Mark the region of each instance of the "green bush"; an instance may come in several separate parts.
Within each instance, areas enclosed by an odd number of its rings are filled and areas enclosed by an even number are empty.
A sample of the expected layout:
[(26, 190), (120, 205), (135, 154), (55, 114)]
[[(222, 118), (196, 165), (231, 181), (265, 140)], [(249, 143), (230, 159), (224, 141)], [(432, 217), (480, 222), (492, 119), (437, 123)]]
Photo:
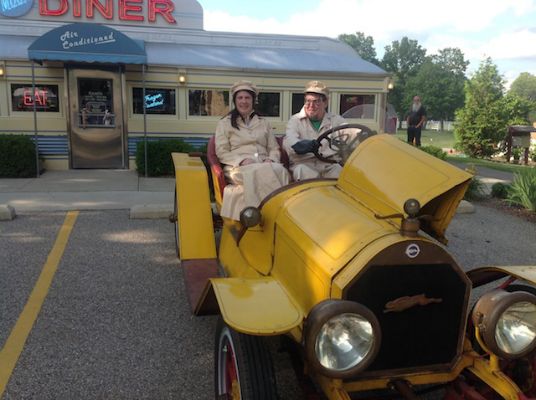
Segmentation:
[(425, 152), (442, 160), (446, 160), (447, 156), (447, 153), (445, 152), (440, 148), (436, 146), (430, 145), (426, 145), (428, 146), (424, 146), (420, 147), (421, 150)]
[(36, 175), (36, 157), (34, 144), (30, 137), (23, 135), (4, 135), (0, 137), (0, 177), (23, 178), (28, 177), (32, 177)]
[[(147, 170), (148, 176), (157, 176), (174, 175), (174, 169), (171, 154), (173, 152), (178, 152), (187, 153), (193, 151), (192, 146), (179, 139), (172, 140), (148, 141), (147, 146)], [(138, 174), (143, 176), (145, 173), (145, 143), (141, 141), (137, 143), (136, 156), (136, 162)]]
[(486, 197), (486, 194), (484, 188), (485, 186), (477, 177), (473, 177), (470, 182), (467, 190), (464, 196), (464, 199), (469, 201), (480, 200)]
[(491, 190), (491, 196), (495, 198), (504, 199), (508, 198), (509, 189), (510, 185), (499, 182), (493, 184)]
[(514, 174), (514, 178), (510, 188), (507, 200), (510, 203), (519, 205), (525, 208), (536, 212), (536, 169), (532, 168), (528, 168)]
[(512, 150), (512, 155), (514, 162), (518, 163), (521, 159), (524, 153), (524, 152), (521, 148), (517, 147), (514, 147)]

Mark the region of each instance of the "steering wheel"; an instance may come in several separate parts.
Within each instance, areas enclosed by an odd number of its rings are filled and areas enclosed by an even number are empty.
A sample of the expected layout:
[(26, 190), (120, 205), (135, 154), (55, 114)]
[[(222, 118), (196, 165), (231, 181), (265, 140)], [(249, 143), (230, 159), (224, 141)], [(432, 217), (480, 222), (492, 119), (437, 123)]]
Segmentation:
[[(366, 126), (359, 124), (343, 124), (323, 132), (316, 140), (317, 144), (317, 149), (312, 153), (321, 161), (329, 163), (339, 163), (343, 165), (356, 147), (359, 144), (369, 137), (376, 134), (371, 129)], [(335, 152), (331, 155), (325, 156), (318, 152), (324, 140), (328, 141), (329, 148)]]

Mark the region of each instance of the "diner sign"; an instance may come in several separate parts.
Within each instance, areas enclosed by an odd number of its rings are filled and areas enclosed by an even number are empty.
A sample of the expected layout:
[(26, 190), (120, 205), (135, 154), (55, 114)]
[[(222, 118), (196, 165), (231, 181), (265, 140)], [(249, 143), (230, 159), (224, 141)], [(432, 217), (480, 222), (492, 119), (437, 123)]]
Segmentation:
[(19, 17), (24, 15), (30, 11), (33, 5), (34, 0), (0, 0), (0, 15), (8, 17)]
[[(172, 14), (174, 7), (172, 0), (83, 0), (39, 0), (39, 15), (49, 17), (57, 17), (67, 15), (77, 18), (85, 17), (92, 20), (97, 14), (108, 20), (113, 20), (116, 15), (119, 20), (126, 21), (144, 22), (146, 20), (150, 22), (155, 22), (158, 14), (169, 24), (176, 24), (176, 21)], [(23, 1), (21, 0), (9, 0), (12, 1)]]

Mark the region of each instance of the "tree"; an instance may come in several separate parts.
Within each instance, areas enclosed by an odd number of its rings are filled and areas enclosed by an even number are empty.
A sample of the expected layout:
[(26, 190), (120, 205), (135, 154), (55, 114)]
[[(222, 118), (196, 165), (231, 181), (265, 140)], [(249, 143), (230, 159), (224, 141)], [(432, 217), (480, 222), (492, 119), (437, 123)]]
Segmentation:
[(536, 101), (536, 76), (533, 75), (527, 72), (523, 72), (512, 82), (509, 93), (513, 94), (531, 101)]
[(365, 36), (365, 34), (361, 32), (356, 32), (356, 34), (340, 34), (338, 37), (339, 40), (348, 44), (358, 53), (361, 58), (374, 64), (379, 65), (380, 63), (377, 57), (376, 51), (374, 47), (374, 39), (370, 36)]
[(417, 94), (421, 96), (426, 107), (429, 119), (437, 119), (441, 121), (450, 120), (454, 119), (455, 111), (464, 106), (464, 95), (465, 71), (469, 63), (465, 60), (462, 51), (456, 48), (447, 48), (439, 51), (437, 55), (431, 56), (420, 68), (415, 76), (409, 78), (406, 87), (406, 93), (404, 99), (404, 106), (408, 107), (412, 100), (413, 96)]
[(411, 40), (404, 36), (400, 41), (393, 41), (391, 45), (386, 46), (384, 55), (382, 59), (381, 65), (385, 70), (394, 74), (395, 86), (393, 90), (389, 93), (388, 98), (389, 102), (393, 104), (399, 115), (403, 118), (405, 108), (404, 104), (404, 100), (406, 92), (406, 86), (408, 79), (416, 75), (422, 65), (426, 60), (426, 50), (421, 47), (416, 40)]
[(479, 68), (471, 79), (465, 82), (465, 106), (456, 113), (455, 130), (456, 146), (468, 155), (476, 157), (489, 157), (498, 150), (497, 144), (504, 138), (508, 124), (514, 124), (525, 123), (528, 111), (528, 103), (516, 96), (504, 96), (504, 81), (490, 57), (482, 61)]
[(465, 60), (463, 52), (458, 48), (446, 48), (438, 51), (438, 54), (432, 56), (432, 61), (437, 64), (441, 65), (443, 69), (450, 72), (459, 77), (465, 77), (465, 73), (469, 62)]

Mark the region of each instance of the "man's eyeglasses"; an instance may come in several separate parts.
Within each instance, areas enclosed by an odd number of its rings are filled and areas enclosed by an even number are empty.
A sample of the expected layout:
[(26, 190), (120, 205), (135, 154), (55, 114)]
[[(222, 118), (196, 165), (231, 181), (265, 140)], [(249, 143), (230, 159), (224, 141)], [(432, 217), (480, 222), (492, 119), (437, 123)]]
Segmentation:
[(321, 99), (315, 99), (313, 100), (305, 100), (304, 104), (307, 105), (319, 105), (324, 101)]

